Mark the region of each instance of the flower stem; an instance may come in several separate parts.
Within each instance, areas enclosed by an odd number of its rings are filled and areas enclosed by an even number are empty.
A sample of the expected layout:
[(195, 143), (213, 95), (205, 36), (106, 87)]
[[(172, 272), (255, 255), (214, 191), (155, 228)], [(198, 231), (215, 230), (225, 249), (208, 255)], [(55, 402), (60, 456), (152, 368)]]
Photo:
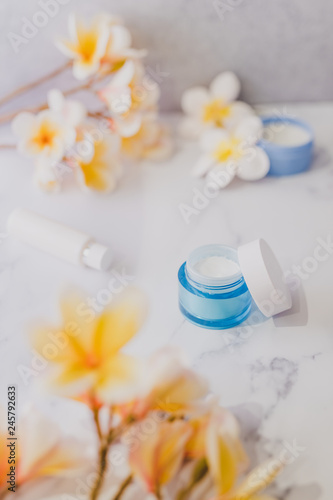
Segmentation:
[(99, 409), (95, 407), (92, 409), (94, 421), (96, 428), (97, 433), (100, 441), (102, 440), (103, 436), (100, 425), (99, 418)]
[(71, 62), (65, 62), (67, 63), (59, 67), (50, 73), (28, 84), (24, 85), (20, 87), (3, 97), (0, 101), (0, 106), (1, 106), (9, 102), (16, 97), (30, 90), (43, 83), (52, 79), (64, 71), (71, 66)]
[[(38, 113), (38, 112), (48, 108), (47, 102), (39, 105), (31, 108), (25, 109), (25, 108), (0, 116), (0, 124), (3, 124), (9, 122), (13, 119), (20, 113), (24, 111), (32, 113)], [(68, 96), (84, 90), (90, 90), (93, 84), (109, 76), (104, 74), (103, 78), (96, 79), (92, 78), (85, 83), (72, 88), (62, 92), (64, 96)]]
[(16, 145), (14, 144), (0, 144), (0, 149), (15, 149), (16, 147)]
[(133, 480), (133, 476), (131, 475), (129, 475), (123, 482), (120, 487), (116, 495), (113, 499), (114, 500), (120, 500), (127, 487), (131, 484)]
[(118, 426), (120, 427), (110, 429), (105, 439), (102, 440), (99, 451), (98, 468), (98, 476), (94, 486), (91, 492), (90, 500), (95, 500), (97, 499), (103, 484), (108, 465), (107, 460), (108, 453), (111, 445), (114, 441), (120, 437), (123, 431), (122, 427)]

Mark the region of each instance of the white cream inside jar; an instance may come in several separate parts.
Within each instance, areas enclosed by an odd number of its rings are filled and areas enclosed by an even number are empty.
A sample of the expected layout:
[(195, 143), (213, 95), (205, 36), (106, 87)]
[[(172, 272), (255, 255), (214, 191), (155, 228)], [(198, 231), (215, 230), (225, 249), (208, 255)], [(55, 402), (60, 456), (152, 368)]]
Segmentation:
[(311, 140), (311, 136), (309, 132), (304, 128), (300, 126), (290, 123), (283, 123), (283, 122), (277, 125), (274, 123), (264, 126), (263, 133), (263, 140), (267, 141), (274, 144), (281, 146), (300, 146), (306, 144)]
[(215, 255), (204, 258), (200, 260), (194, 265), (194, 269), (201, 275), (206, 277), (217, 278), (224, 278), (235, 275), (235, 274), (240, 272), (240, 267), (236, 262), (229, 259), (223, 256), (219, 255)]

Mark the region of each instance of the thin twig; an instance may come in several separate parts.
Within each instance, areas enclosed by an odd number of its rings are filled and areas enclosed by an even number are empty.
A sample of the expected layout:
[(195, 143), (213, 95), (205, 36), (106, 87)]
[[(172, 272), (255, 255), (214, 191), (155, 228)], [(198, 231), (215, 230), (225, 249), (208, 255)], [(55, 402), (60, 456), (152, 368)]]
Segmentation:
[[(18, 114), (24, 111), (32, 113), (38, 113), (38, 112), (48, 108), (48, 104), (46, 102), (42, 104), (28, 109), (20, 109), (2, 116), (0, 116), (0, 125), (8, 122), (15, 118)], [(90, 79), (85, 83), (72, 88), (65, 91), (64, 90), (62, 95), (67, 96), (86, 90), (90, 90), (93, 84), (101, 81), (109, 75), (104, 75), (99, 78), (94, 77)]]
[(103, 436), (100, 425), (99, 418), (99, 409), (96, 407), (92, 408), (94, 421), (99, 439), (102, 440)]
[(0, 144), (0, 149), (15, 149), (16, 147), (16, 145), (14, 144)]
[(0, 106), (8, 102), (22, 94), (49, 80), (54, 78), (61, 73), (71, 66), (72, 63), (69, 61), (47, 75), (45, 75), (34, 81), (28, 84), (22, 86), (0, 99)]
[(133, 480), (133, 476), (130, 474), (123, 482), (120, 487), (115, 497), (113, 497), (113, 500), (121, 500), (121, 498), (127, 487), (131, 484)]

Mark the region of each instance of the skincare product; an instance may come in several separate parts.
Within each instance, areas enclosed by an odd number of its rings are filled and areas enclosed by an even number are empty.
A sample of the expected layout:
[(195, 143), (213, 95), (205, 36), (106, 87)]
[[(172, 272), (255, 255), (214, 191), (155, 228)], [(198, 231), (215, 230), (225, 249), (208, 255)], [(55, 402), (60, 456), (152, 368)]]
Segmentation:
[(209, 245), (200, 247), (193, 251), (186, 262), (180, 267), (178, 275), (179, 283), (179, 304), (181, 312), (190, 321), (199, 326), (212, 329), (224, 329), (233, 327), (243, 322), (250, 315), (252, 299), (259, 309), (267, 318), (291, 308), (291, 296), (288, 288), (284, 281), (282, 269), (272, 251), (266, 242), (261, 239), (244, 245), (237, 249), (222, 245)]
[(107, 247), (97, 242), (89, 235), (81, 232), (28, 210), (17, 208), (9, 217), (7, 225), (8, 233), (33, 246), (56, 257), (60, 258), (74, 264), (86, 266), (98, 270), (107, 270), (111, 264), (112, 258), (111, 250)]
[(279, 176), (296, 174), (305, 171), (310, 167), (313, 156), (314, 138), (312, 129), (308, 124), (300, 120), (281, 116), (283, 117), (266, 117), (262, 119), (264, 127), (263, 137), (259, 142), (259, 146), (265, 150), (270, 160), (270, 167), (269, 174)]

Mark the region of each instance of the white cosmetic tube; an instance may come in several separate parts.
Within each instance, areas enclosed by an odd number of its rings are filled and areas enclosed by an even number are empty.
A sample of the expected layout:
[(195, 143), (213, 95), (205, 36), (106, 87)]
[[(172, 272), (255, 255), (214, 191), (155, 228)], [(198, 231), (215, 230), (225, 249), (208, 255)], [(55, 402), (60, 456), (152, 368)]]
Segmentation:
[(9, 234), (34, 247), (73, 264), (87, 266), (94, 269), (104, 271), (108, 269), (112, 260), (112, 253), (109, 248), (97, 242), (89, 235), (81, 232), (28, 210), (20, 208), (18, 208), (11, 213), (8, 219), (7, 228)]

